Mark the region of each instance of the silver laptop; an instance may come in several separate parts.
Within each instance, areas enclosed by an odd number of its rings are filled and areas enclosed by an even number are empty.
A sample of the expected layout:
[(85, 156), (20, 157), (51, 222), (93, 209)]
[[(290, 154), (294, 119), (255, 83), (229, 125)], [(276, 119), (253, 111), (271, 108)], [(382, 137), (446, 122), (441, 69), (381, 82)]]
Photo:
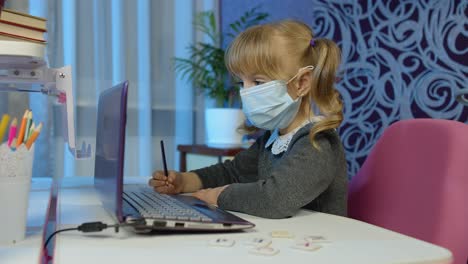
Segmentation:
[(255, 225), (230, 213), (208, 204), (189, 195), (169, 195), (156, 193), (150, 186), (141, 184), (124, 184), (124, 153), (127, 110), (128, 80), (102, 92), (98, 101), (96, 147), (95, 168), (95, 179), (94, 184), (105, 209), (111, 213), (119, 223), (136, 222), (135, 230), (139, 232), (148, 232), (154, 230), (189, 231), (219, 231), (240, 230), (254, 227)]

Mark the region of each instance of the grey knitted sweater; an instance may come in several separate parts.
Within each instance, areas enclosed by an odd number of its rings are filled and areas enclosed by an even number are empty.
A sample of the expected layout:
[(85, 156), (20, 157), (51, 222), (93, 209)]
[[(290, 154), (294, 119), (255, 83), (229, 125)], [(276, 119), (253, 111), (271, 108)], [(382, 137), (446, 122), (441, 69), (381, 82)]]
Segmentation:
[(298, 130), (292, 139), (286, 151), (277, 155), (271, 154), (271, 145), (265, 149), (266, 143), (270, 136), (269, 130), (262, 136), (248, 149), (239, 153), (231, 160), (208, 167), (192, 171), (200, 177), (204, 188), (211, 188), (220, 186), (229, 185), (218, 197), (218, 206), (223, 209), (235, 211), (268, 218), (282, 218), (292, 216), (298, 212), (301, 207), (317, 211), (344, 216), (347, 211), (347, 184), (346, 163), (343, 148), (339, 138), (335, 131), (320, 132), (316, 137), (320, 150), (313, 147), (309, 138), (309, 133), (312, 123)]

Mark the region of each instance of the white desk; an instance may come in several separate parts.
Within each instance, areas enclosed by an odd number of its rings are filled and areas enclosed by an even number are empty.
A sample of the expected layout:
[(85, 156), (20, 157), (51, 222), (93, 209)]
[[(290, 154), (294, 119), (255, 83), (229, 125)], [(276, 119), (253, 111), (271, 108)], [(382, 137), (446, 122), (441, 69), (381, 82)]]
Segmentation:
[(26, 263), (24, 264), (38, 263), (41, 254), (42, 246), (42, 240), (43, 226), (46, 219), (46, 213), (48, 205), (50, 193), (51, 179), (41, 178), (34, 178), (32, 181), (29, 199), (27, 226), (26, 236), (24, 240), (19, 242), (14, 245), (0, 245), (0, 263), (4, 264), (8, 263), (17, 264)]
[[(56, 241), (54, 263), (170, 263), (221, 263), (225, 264), (262, 263), (416, 263), (450, 263), (452, 257), (449, 251), (440, 247), (352, 219), (303, 210), (299, 215), (289, 219), (275, 220), (260, 218), (242, 214), (237, 214), (257, 224), (255, 228), (241, 233), (215, 234), (165, 234), (137, 235), (125, 229), (116, 235), (112, 230), (86, 234), (75, 231), (60, 233)], [(110, 216), (102, 209), (94, 189), (86, 184), (92, 182), (90, 178), (74, 180), (80, 187), (64, 189), (59, 196), (60, 228), (71, 227), (89, 221), (101, 221), (112, 223)], [(249, 248), (243, 242), (255, 237), (269, 237), (270, 232), (276, 230), (286, 230), (296, 235), (294, 239), (274, 238), (271, 246), (281, 251), (273, 256), (267, 256), (248, 254)], [(305, 235), (321, 235), (332, 241), (316, 251), (306, 252), (291, 248), (295, 239), (300, 239)], [(221, 237), (226, 237), (236, 240), (234, 247), (208, 247), (208, 240)], [(144, 182), (148, 181), (139, 177)]]

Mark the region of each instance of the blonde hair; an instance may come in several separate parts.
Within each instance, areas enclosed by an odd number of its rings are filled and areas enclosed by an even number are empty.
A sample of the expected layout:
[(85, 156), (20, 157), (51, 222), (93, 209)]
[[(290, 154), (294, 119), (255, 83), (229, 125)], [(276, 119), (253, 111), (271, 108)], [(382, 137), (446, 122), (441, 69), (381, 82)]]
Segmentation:
[[(311, 29), (304, 23), (292, 20), (284, 20), (279, 22), (250, 27), (236, 37), (227, 50), (225, 58), (227, 68), (235, 76), (247, 76), (255, 74), (260, 74), (272, 79), (288, 80), (296, 74), (300, 68), (310, 65), (315, 67), (312, 73), (312, 81), (311, 88), (302, 100), (301, 111), (309, 117), (312, 110), (312, 105), (315, 104), (320, 112), (325, 118), (317, 122), (310, 130), (310, 140), (317, 149), (315, 138), (319, 132), (337, 128), (343, 120), (343, 107), (340, 95), (334, 86), (336, 72), (340, 63), (341, 52), (339, 48), (333, 41), (321, 38), (316, 39)], [(313, 38), (315, 45), (310, 45)]]

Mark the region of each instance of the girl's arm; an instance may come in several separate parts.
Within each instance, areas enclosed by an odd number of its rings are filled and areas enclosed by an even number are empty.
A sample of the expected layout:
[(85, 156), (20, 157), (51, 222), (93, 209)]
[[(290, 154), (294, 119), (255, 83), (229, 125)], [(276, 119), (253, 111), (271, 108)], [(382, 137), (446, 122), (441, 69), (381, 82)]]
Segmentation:
[(249, 148), (240, 152), (231, 160), (227, 160), (224, 162), (204, 168), (191, 171), (198, 175), (202, 183), (203, 188), (212, 188), (240, 182), (254, 182), (258, 180), (257, 168), (259, 148), (259, 139)]

